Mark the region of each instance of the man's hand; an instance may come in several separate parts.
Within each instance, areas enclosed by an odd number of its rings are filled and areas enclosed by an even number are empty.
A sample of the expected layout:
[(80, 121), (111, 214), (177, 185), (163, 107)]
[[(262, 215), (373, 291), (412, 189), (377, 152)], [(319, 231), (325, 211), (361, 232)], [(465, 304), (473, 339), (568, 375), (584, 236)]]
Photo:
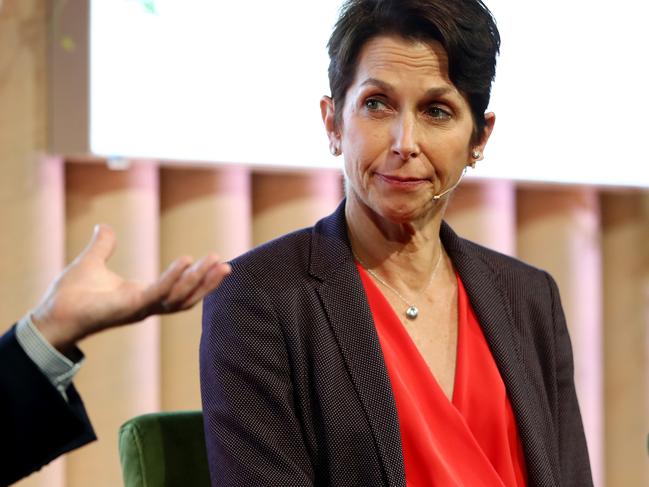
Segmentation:
[(217, 287), (231, 271), (229, 264), (219, 262), (218, 256), (211, 254), (192, 264), (192, 258), (185, 256), (177, 258), (156, 281), (147, 286), (135, 281), (127, 281), (107, 268), (105, 264), (114, 251), (116, 240), (112, 229), (105, 225), (97, 225), (89, 245), (51, 284), (41, 302), (33, 312), (32, 319), (36, 327), (53, 346), (64, 353), (75, 345), (80, 339), (108, 328), (140, 321), (153, 314), (171, 313), (191, 308), (208, 293)]

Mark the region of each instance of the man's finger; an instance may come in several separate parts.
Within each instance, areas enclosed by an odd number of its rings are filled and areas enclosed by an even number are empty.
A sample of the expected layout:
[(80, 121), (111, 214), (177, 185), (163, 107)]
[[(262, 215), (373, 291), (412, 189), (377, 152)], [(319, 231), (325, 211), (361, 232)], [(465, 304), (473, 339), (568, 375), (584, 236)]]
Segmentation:
[(167, 298), (174, 287), (192, 263), (192, 258), (188, 256), (182, 256), (175, 260), (159, 278), (144, 291), (143, 295), (144, 305), (148, 307), (152, 305), (158, 304), (164, 309), (168, 304)]
[(181, 304), (180, 309), (186, 309), (190, 308), (212, 291), (232, 272), (231, 266), (227, 263), (223, 263), (217, 262), (208, 270), (204, 278), (186, 298)]
[(80, 255), (80, 259), (87, 255), (91, 255), (98, 258), (104, 262), (108, 260), (114, 251), (116, 244), (116, 237), (111, 227), (105, 224), (99, 224), (95, 225), (92, 237), (89, 243)]
[(174, 285), (167, 297), (166, 295), (165, 301), (175, 309), (179, 309), (179, 306), (200, 286), (208, 272), (212, 267), (219, 262), (219, 257), (215, 254), (209, 254), (185, 270), (183, 274)]

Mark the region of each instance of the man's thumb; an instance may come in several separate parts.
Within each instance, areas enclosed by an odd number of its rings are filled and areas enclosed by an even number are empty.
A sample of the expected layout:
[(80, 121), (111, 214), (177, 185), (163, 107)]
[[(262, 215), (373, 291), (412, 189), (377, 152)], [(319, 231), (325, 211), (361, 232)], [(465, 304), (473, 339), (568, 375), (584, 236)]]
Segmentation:
[(92, 237), (89, 243), (83, 251), (82, 256), (91, 255), (105, 262), (111, 257), (116, 245), (116, 237), (111, 227), (105, 224), (99, 224), (95, 225)]

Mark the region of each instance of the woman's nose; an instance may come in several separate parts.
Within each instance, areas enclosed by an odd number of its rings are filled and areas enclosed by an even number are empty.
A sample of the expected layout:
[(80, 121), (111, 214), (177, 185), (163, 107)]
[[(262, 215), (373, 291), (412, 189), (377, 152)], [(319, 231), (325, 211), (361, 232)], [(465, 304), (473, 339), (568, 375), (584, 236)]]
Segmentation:
[(417, 123), (414, 116), (410, 114), (404, 114), (395, 121), (392, 150), (394, 154), (398, 155), (401, 159), (405, 161), (411, 158), (419, 157), (420, 151), (419, 141), (417, 135)]

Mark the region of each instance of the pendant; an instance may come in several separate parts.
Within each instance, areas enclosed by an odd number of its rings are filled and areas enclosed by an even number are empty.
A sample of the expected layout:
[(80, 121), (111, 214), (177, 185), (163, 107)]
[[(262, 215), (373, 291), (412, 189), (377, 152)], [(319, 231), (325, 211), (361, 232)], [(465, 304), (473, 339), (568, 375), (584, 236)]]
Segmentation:
[(417, 318), (419, 311), (417, 307), (413, 305), (412, 305), (408, 307), (406, 311), (406, 315), (408, 319), (413, 320)]

